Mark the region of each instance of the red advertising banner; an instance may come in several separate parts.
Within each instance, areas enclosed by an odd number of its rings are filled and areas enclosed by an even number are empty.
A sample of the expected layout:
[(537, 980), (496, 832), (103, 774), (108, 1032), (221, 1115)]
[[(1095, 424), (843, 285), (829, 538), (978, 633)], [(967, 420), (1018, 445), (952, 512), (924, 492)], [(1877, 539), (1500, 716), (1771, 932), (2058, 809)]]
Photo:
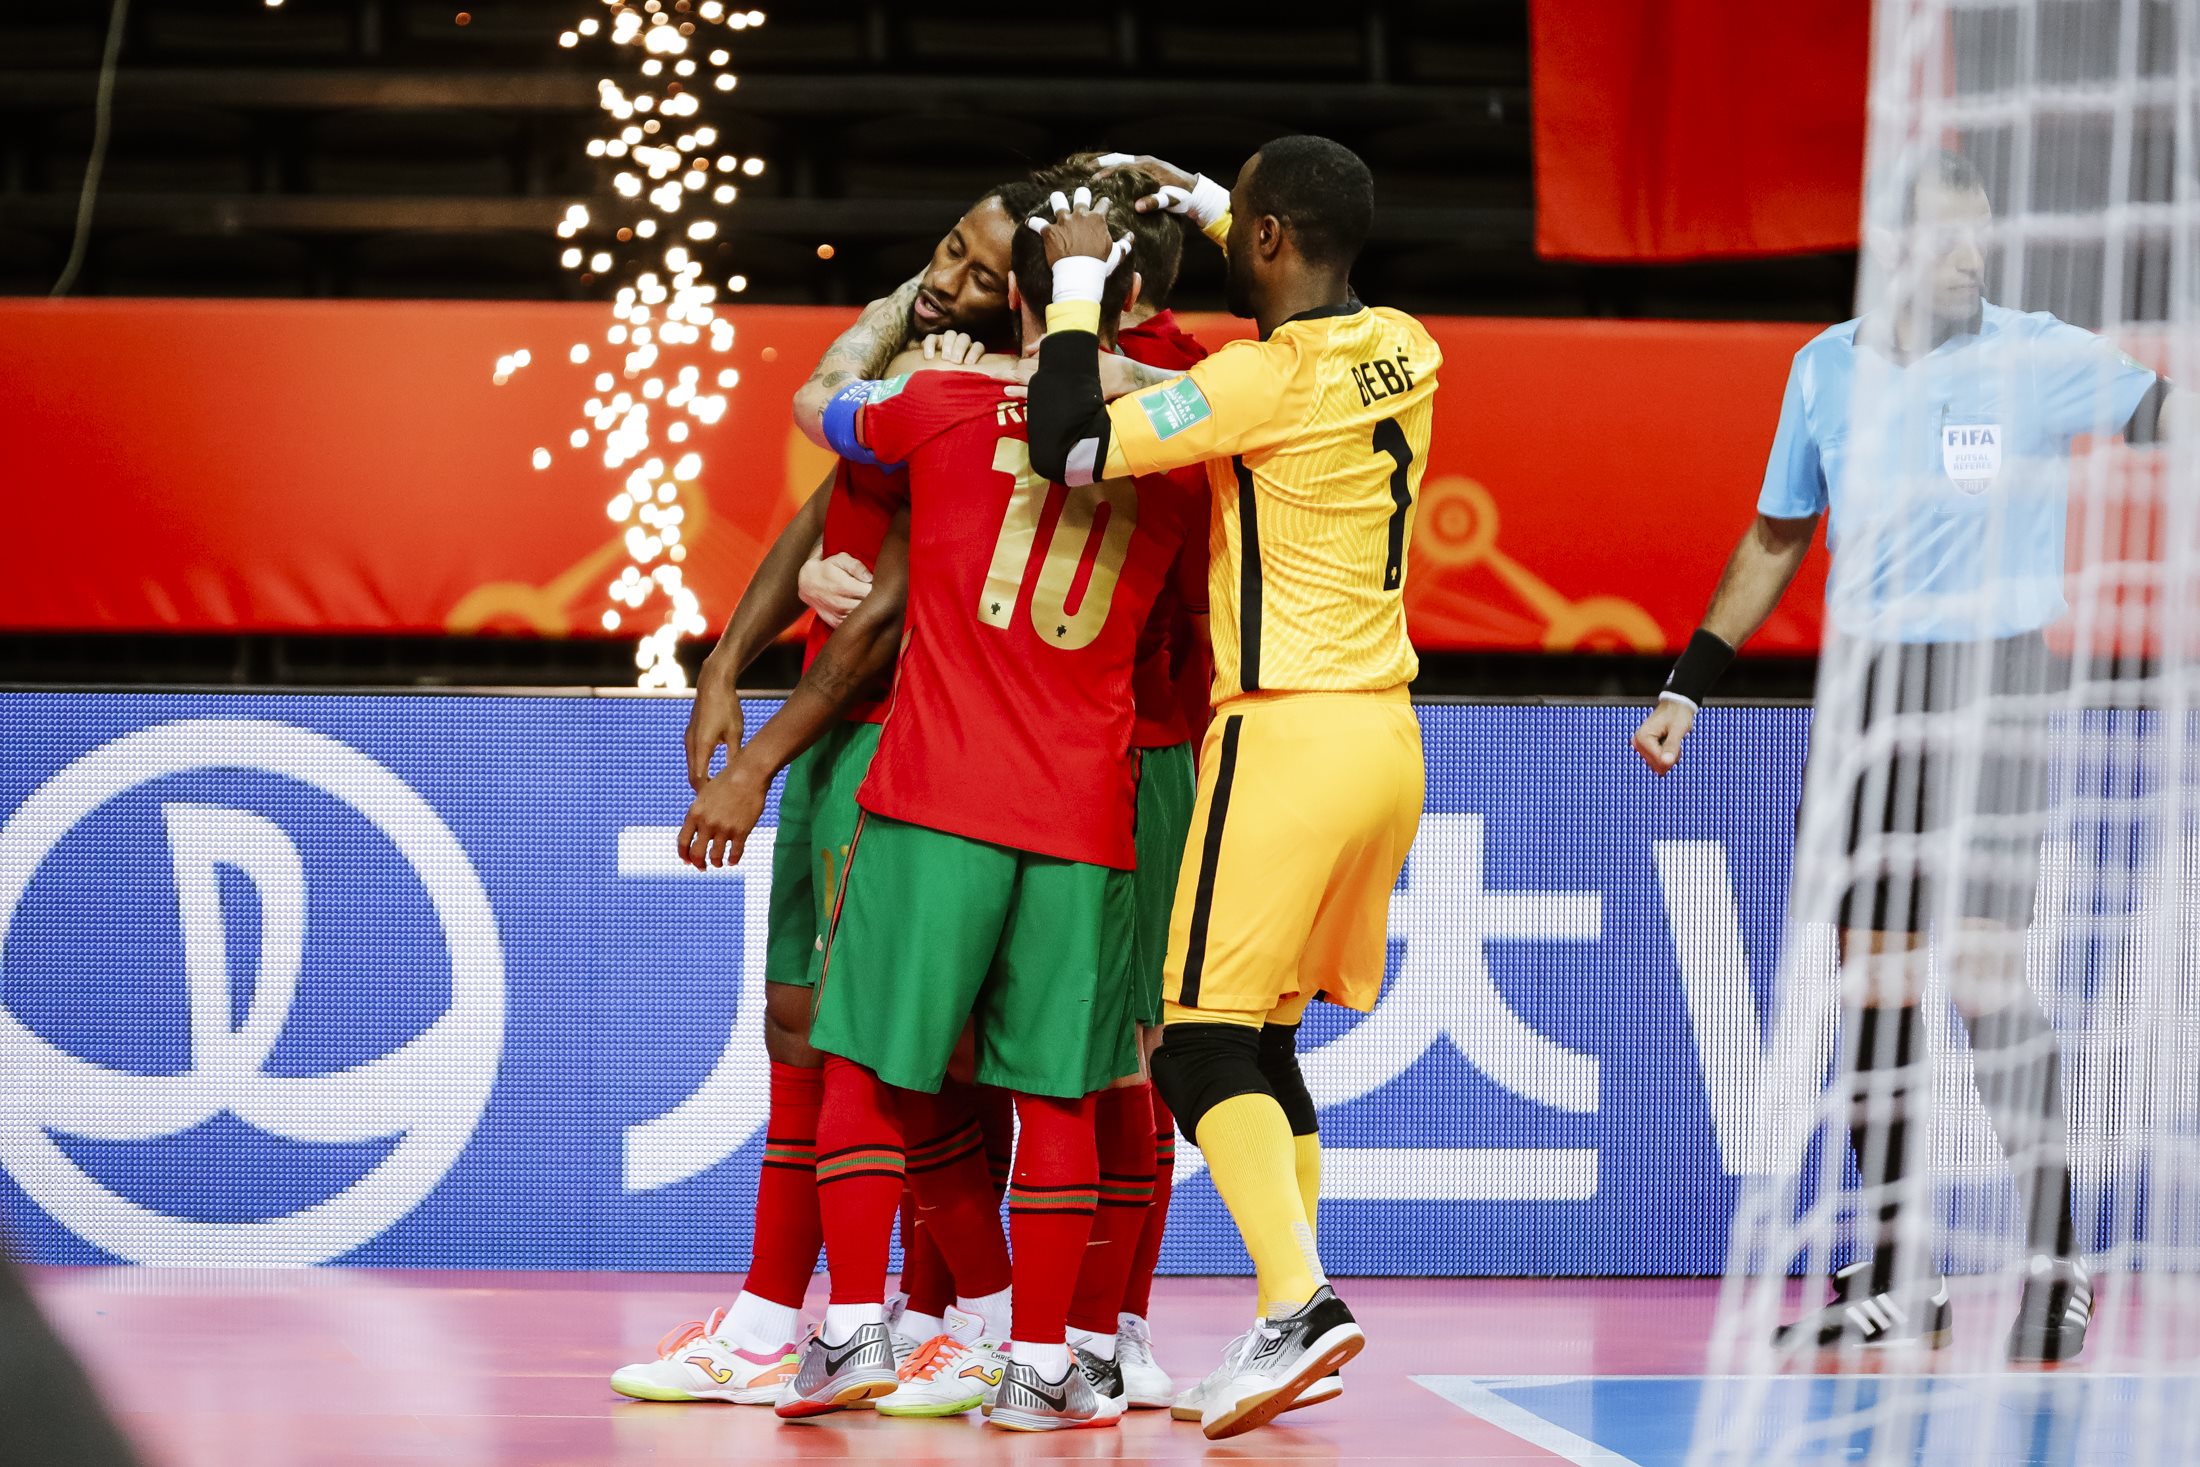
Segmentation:
[[(0, 303), (0, 625), (12, 629), (601, 633), (608, 585), (627, 562), (622, 529), (605, 513), (624, 476), (604, 469), (600, 447), (568, 448), (601, 361), (609, 308), (591, 303), (16, 301)], [(1414, 636), (1427, 649), (1658, 650), (1685, 639), (1754, 503), (1790, 357), (1815, 327), (1435, 319), (1446, 362), (1407, 595)], [(705, 462), (687, 509), (685, 575), (717, 628), (785, 516), (822, 479), (829, 460), (791, 427), (789, 399), (849, 314), (827, 308), (734, 308), (735, 341), (721, 361), (741, 374), (722, 420), (687, 443)], [(1751, 650), (1804, 653), (1817, 647), (1822, 556)], [(1247, 331), (1243, 321), (1195, 317), (1191, 325), (1211, 343)], [(497, 358), (525, 349), (531, 362), (494, 384)], [(593, 341), (597, 361), (571, 363), (569, 346)]]

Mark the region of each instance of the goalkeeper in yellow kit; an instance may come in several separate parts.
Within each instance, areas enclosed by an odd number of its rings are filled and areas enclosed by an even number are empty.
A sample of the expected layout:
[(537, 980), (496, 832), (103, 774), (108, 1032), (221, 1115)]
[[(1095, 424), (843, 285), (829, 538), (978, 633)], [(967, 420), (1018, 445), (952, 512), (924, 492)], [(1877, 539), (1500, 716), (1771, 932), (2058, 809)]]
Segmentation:
[[(1406, 688), (1418, 670), (1402, 608), (1414, 509), (1427, 455), (1440, 351), (1415, 319), (1356, 299), (1349, 274), (1372, 221), (1373, 180), (1358, 157), (1326, 138), (1290, 137), (1271, 142), (1243, 166), (1233, 191), (1147, 158), (1136, 161), (1166, 185), (1138, 206), (1184, 211), (1226, 250), (1229, 306), (1259, 323), (1261, 339), (1228, 345), (1185, 373), (1107, 403), (1094, 332), (1099, 284), (1115, 241), (1106, 217), (1056, 197), (1055, 219), (1031, 221), (1044, 232), (1055, 288), (1028, 413), (1033, 466), (1045, 477), (1072, 485), (1206, 463), (1212, 495), (1210, 602), (1217, 714), (1205, 738), (1197, 806), (1171, 923), (1163, 1045), (1153, 1060), (1154, 1083), (1203, 1152), (1260, 1275), (1262, 1316), (1191, 1399), (1210, 1439), (1234, 1435), (1270, 1421), (1362, 1348), (1362, 1332), (1325, 1282), (1313, 1239), (1320, 1163), (1314, 1109), (1295, 1060), (1296, 1024), (1315, 996), (1363, 1011), (1375, 1004), (1386, 958), (1388, 903), (1419, 821), (1425, 782), (1421, 742)], [(1119, 383), (1136, 375), (1113, 358), (1105, 366)]]

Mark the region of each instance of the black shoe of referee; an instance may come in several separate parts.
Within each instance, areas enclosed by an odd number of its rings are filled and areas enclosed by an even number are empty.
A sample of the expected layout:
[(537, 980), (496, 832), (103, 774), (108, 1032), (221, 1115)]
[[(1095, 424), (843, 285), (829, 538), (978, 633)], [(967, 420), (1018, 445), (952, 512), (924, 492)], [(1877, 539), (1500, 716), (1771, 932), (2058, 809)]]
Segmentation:
[(1919, 1343), (1937, 1350), (1952, 1340), (1952, 1312), (1945, 1278), (1935, 1276), (1901, 1288), (1875, 1286), (1872, 1261), (1866, 1259), (1837, 1271), (1830, 1278), (1833, 1300), (1819, 1312), (1776, 1329), (1774, 1343), (1785, 1347), (1807, 1342), (1819, 1348), (1858, 1347), (1887, 1347)]
[(2017, 1320), (2009, 1338), (2008, 1353), (2013, 1364), (2054, 1364), (2074, 1359), (2084, 1348), (2093, 1313), (2094, 1296), (2089, 1273), (2080, 1261), (2041, 1254), (2032, 1257), (2023, 1289)]

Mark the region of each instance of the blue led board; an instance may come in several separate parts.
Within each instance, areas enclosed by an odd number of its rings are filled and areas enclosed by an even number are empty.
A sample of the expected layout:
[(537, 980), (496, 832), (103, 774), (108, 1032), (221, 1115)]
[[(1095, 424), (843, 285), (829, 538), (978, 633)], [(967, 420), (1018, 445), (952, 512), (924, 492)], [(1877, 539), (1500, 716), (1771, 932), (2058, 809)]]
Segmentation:
[[(689, 802), (680, 749), (684, 702), (618, 698), (22, 693), (0, 695), (0, 1217), (34, 1260), (215, 1265), (308, 1263), (683, 1270), (744, 1267), (765, 1112), (761, 969), (769, 839), (756, 839), (738, 871), (705, 876), (677, 865), (672, 838)], [(1759, 1150), (1750, 1100), (1782, 917), (1808, 717), (1798, 709), (1717, 708), (1704, 718), (1676, 775), (1653, 779), (1628, 748), (1635, 708), (1424, 706), (1428, 812), (1391, 910), (1390, 986), (1369, 1017), (1316, 1007), (1302, 1038), (1327, 1147), (1322, 1249), (1337, 1274), (1706, 1274), (1721, 1270), (1739, 1177)], [(1239, 1273), (1246, 1260), (1192, 1148), (1182, 1147), (1165, 1270)]]

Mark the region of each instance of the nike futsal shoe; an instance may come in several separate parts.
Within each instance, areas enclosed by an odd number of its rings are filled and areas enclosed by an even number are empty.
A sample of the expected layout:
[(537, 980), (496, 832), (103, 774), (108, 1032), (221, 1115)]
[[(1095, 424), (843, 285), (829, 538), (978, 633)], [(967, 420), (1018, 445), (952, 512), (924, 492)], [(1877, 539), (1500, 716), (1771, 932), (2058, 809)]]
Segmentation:
[(1897, 1288), (1874, 1290), (1869, 1259), (1839, 1269), (1829, 1278), (1833, 1300), (1816, 1313), (1776, 1329), (1775, 1344), (1786, 1348), (1807, 1344), (1822, 1349), (1847, 1347), (1882, 1348), (1920, 1344), (1935, 1350), (1952, 1340), (1952, 1312), (1945, 1278), (1936, 1276)]
[(2042, 1254), (2032, 1257), (2022, 1292), (2017, 1320), (2009, 1338), (2008, 1355), (2013, 1363), (2048, 1364), (2072, 1360), (2084, 1349), (2095, 1302), (2089, 1272), (2078, 1260)]
[(1126, 1313), (1119, 1316), (1116, 1357), (1126, 1389), (1127, 1406), (1131, 1409), (1167, 1409), (1173, 1405), (1176, 1394), (1174, 1382), (1158, 1365), (1153, 1353), (1150, 1329), (1146, 1320), (1139, 1316)]
[(892, 1393), (899, 1384), (889, 1331), (883, 1323), (860, 1326), (843, 1344), (828, 1345), (821, 1334), (813, 1336), (803, 1348), (796, 1372), (782, 1384), (775, 1403), (776, 1415), (788, 1419), (800, 1419), (850, 1408)]
[(1006, 1365), (986, 1420), (993, 1427), (1023, 1431), (1045, 1431), (1113, 1426), (1119, 1422), (1124, 1409), (1121, 1399), (1097, 1395), (1085, 1373), (1073, 1359), (1062, 1381), (1049, 1381), (1035, 1365), (1010, 1360)]
[(740, 1350), (718, 1335), (726, 1313), (718, 1309), (705, 1321), (691, 1321), (661, 1339), (656, 1360), (622, 1367), (609, 1380), (614, 1391), (634, 1399), (664, 1402), (718, 1401), (744, 1405), (770, 1405), (775, 1401), (781, 1384), (795, 1374), (798, 1347), (791, 1342), (775, 1350), (756, 1353)]
[(1118, 1360), (1105, 1359), (1081, 1348), (1072, 1347), (1073, 1358), (1097, 1396), (1119, 1402), (1127, 1410), (1129, 1405), (1124, 1375)]
[(898, 1388), (876, 1403), (882, 1415), (926, 1418), (959, 1415), (982, 1406), (988, 1389), (998, 1383), (1005, 1363), (1002, 1345), (979, 1337), (982, 1321), (951, 1308), (946, 1317), (949, 1329), (921, 1345), (899, 1369)]
[(1261, 1427), (1293, 1405), (1311, 1386), (1337, 1370), (1362, 1350), (1366, 1338), (1346, 1306), (1325, 1283), (1307, 1304), (1291, 1315), (1260, 1320), (1238, 1346), (1229, 1377), (1206, 1394), (1201, 1417), (1202, 1433), (1210, 1440), (1224, 1439)]

